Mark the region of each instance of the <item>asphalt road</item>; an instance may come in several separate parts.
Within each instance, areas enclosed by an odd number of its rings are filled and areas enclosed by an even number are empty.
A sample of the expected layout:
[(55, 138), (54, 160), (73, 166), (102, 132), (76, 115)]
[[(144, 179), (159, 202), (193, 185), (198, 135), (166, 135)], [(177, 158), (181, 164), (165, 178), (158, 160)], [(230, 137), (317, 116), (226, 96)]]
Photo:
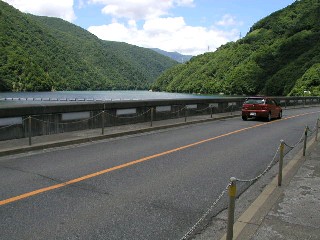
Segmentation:
[[(293, 145), (301, 138), (305, 126), (314, 127), (320, 112), (319, 106), (311, 108), (285, 110), (282, 120), (268, 123), (254, 120), (242, 121), (240, 117), (226, 120), (216, 121), (143, 134), (56, 149), (41, 151), (20, 155), (0, 158), (0, 178), (1, 182), (0, 197), (0, 239), (164, 239), (180, 239), (195, 223), (225, 188), (231, 176), (246, 179), (254, 177), (263, 171), (272, 159), (282, 138), (288, 145)], [(224, 206), (220, 203), (213, 211), (218, 213)]]

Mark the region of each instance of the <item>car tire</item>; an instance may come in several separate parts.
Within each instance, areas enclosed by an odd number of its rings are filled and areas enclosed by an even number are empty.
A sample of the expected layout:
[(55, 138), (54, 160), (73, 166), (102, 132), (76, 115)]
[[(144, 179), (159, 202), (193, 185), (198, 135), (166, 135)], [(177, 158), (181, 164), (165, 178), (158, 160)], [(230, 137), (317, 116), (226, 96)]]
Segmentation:
[(266, 118), (267, 122), (270, 122), (272, 118), (271, 116), (271, 112), (269, 112), (268, 115), (267, 120)]
[(282, 117), (282, 111), (280, 111), (278, 117), (278, 119), (281, 119)]
[(247, 121), (248, 117), (247, 119), (247, 116), (242, 116), (242, 120)]

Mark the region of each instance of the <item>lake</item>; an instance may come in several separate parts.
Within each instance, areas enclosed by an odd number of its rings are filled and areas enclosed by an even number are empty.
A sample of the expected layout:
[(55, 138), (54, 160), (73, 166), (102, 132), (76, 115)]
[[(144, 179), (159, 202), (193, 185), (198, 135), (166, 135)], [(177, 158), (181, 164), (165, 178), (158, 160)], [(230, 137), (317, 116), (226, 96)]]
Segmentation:
[(163, 99), (174, 99), (197, 98), (220, 98), (224, 95), (204, 95), (194, 94), (172, 93), (162, 92), (140, 91), (58, 91), (54, 92), (0, 92), (0, 105), (9, 105), (17, 103), (34, 103), (46, 101), (47, 102), (59, 102), (82, 101), (117, 101), (140, 100)]

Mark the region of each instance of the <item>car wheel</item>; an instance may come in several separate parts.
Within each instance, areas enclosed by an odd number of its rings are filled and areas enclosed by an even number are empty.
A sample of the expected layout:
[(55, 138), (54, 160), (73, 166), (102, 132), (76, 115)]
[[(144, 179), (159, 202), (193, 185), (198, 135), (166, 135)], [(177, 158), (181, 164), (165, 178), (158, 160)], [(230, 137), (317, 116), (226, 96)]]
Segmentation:
[(270, 122), (272, 118), (271, 116), (271, 112), (269, 112), (268, 116), (266, 120), (268, 121), (266, 122)]
[(247, 119), (247, 116), (242, 116), (242, 119), (245, 121), (247, 121), (248, 117)]
[(282, 117), (282, 111), (280, 111), (278, 117), (278, 119), (281, 119)]

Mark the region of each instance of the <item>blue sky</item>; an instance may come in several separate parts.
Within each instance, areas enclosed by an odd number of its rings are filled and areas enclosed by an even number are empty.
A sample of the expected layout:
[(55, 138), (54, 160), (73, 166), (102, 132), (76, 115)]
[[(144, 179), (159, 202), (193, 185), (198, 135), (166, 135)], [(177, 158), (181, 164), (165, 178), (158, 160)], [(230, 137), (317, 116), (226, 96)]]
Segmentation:
[(293, 3), (295, 0), (179, 0), (60, 0), (4, 0), (21, 11), (31, 13), (37, 15), (59, 17), (84, 28), (102, 39), (123, 42), (143, 47), (159, 48), (168, 51), (176, 51), (184, 54), (197, 55), (209, 51), (213, 51), (220, 46), (230, 41), (236, 41), (240, 36), (244, 37), (253, 24), (262, 18)]

